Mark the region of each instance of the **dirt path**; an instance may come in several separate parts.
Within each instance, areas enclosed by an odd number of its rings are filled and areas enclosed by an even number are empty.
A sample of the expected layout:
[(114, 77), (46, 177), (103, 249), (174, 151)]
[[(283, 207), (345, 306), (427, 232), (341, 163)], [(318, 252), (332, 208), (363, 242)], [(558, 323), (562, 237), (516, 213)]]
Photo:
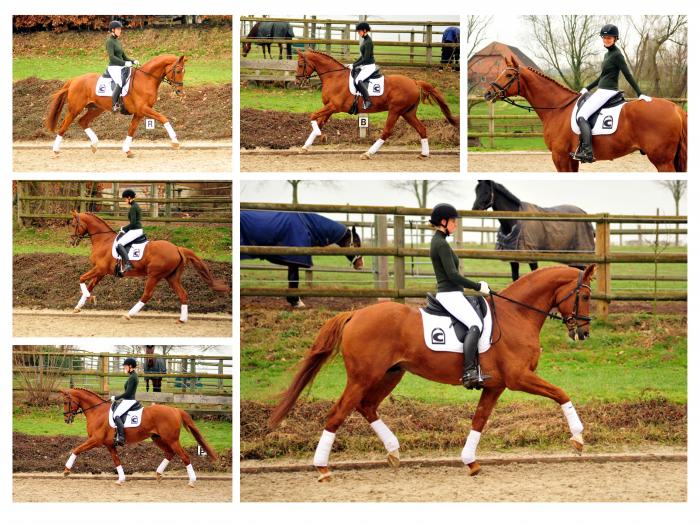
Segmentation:
[(127, 158), (121, 151), (121, 143), (110, 141), (100, 142), (96, 154), (91, 153), (87, 140), (77, 141), (65, 141), (59, 158), (53, 158), (51, 142), (14, 142), (13, 147), (13, 170), (17, 172), (43, 171), (48, 172), (93, 172), (99, 164), (101, 173), (116, 172), (122, 173), (135, 171), (176, 173), (181, 172), (230, 172), (232, 168), (231, 142), (182, 142), (181, 148), (177, 150), (170, 149), (168, 141), (155, 144), (144, 141), (139, 142), (137, 137), (132, 148), (135, 157)]
[[(550, 152), (527, 152), (516, 151), (507, 153), (475, 152), (469, 152), (467, 156), (467, 165), (469, 173), (482, 172), (556, 172)], [(580, 164), (579, 172), (649, 172), (656, 173), (656, 170), (646, 157), (638, 153), (634, 153), (612, 161), (599, 161), (592, 164)]]
[(20, 475), (13, 475), (13, 502), (163, 502), (232, 502), (232, 486), (230, 474), (214, 480), (212, 475), (198, 480), (194, 488), (188, 487), (186, 477), (178, 475), (176, 480), (173, 472), (160, 483), (153, 480), (153, 475), (147, 473), (142, 476), (150, 479), (128, 479), (124, 485), (119, 486), (114, 483), (116, 475), (107, 476), (99, 475), (91, 476), (87, 479), (83, 478), (68, 478), (48, 476), (39, 479)]
[(18, 337), (39, 337), (49, 335), (53, 337), (111, 337), (138, 334), (144, 337), (231, 337), (232, 325), (231, 317), (227, 315), (208, 314), (190, 315), (190, 321), (183, 325), (175, 322), (179, 317), (177, 313), (162, 313), (150, 312), (141, 314), (129, 321), (122, 318), (126, 311), (108, 311), (104, 310), (77, 314), (55, 310), (35, 310), (14, 308), (13, 313), (13, 336)]
[(380, 152), (371, 160), (361, 160), (360, 156), (363, 150), (358, 149), (357, 152), (335, 152), (319, 148), (312, 153), (303, 155), (296, 150), (286, 150), (282, 151), (268, 150), (261, 154), (258, 149), (255, 153), (241, 152), (241, 172), (395, 172), (458, 172), (460, 168), (460, 159), (457, 153), (445, 154), (435, 153), (428, 160), (418, 159), (419, 149), (407, 149), (405, 153), (396, 153)]
[(429, 502), (433, 501), (526, 502), (649, 502), (687, 501), (687, 460), (593, 462), (583, 457), (578, 461), (559, 463), (530, 462), (485, 465), (477, 477), (469, 477), (462, 466), (403, 466), (396, 471), (389, 468), (337, 470), (331, 483), (318, 483), (314, 471), (241, 474), (241, 501), (286, 501)]

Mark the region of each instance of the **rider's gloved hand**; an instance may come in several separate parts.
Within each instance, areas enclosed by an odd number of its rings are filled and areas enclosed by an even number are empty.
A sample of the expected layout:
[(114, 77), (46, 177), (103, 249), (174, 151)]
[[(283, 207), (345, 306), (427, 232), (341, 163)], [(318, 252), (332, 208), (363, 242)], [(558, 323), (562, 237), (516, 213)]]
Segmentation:
[(588, 91), (585, 87), (580, 90), (581, 95), (582, 94), (584, 94), (588, 93)]
[(651, 102), (652, 100), (652, 98), (646, 95), (642, 94), (640, 94), (638, 98), (646, 102)]
[(130, 67), (134, 64), (130, 61), (126, 61), (125, 63), (125, 67)]
[(115, 396), (111, 396), (110, 399), (111, 402), (114, 402), (115, 400)]
[(134, 66), (140, 66), (140, 61), (138, 60), (134, 60), (133, 63)]
[(122, 227), (121, 229), (120, 227), (119, 234), (123, 234), (125, 233)]
[(490, 294), (490, 289), (488, 285), (485, 281), (479, 281), (478, 284), (480, 285), (480, 289), (478, 291), (483, 294)]

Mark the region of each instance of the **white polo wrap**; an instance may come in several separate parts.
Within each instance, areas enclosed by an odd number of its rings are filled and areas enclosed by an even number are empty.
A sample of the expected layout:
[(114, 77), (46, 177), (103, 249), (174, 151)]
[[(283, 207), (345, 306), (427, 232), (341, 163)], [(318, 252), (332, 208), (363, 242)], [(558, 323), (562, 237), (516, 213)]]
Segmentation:
[(132, 308), (128, 313), (129, 316), (134, 316), (138, 314), (145, 304), (139, 300)]
[(382, 420), (379, 419), (369, 424), (383, 443), (387, 452), (393, 452), (400, 449), (400, 445), (398, 439)]
[(429, 149), (428, 138), (421, 138), (421, 155), (424, 156), (429, 156)]
[(572, 435), (574, 435), (582, 433), (584, 428), (582, 423), (578, 416), (576, 411), (571, 401), (570, 401), (561, 405), (562, 410), (567, 420)]
[(472, 429), (469, 434), (464, 447), (461, 453), (461, 458), (464, 464), (467, 465), (474, 462), (476, 458), (476, 451), (478, 444), (480, 440), (481, 433)]
[(384, 140), (380, 138), (371, 146), (367, 152), (367, 153), (371, 155), (376, 154), (379, 149), (381, 148), (385, 141)]
[(188, 475), (190, 481), (196, 481), (196, 477), (195, 472), (191, 463), (186, 467)]
[(66, 468), (71, 469), (77, 457), (75, 454), (71, 453), (71, 454), (67, 462), (66, 463)]
[(122, 465), (120, 465), (116, 467), (116, 469), (118, 473), (118, 477), (119, 481), (125, 481), (125, 476), (124, 471)]
[(170, 461), (167, 459), (163, 459), (161, 463), (158, 467), (156, 471), (158, 473), (162, 475), (169, 464)]
[(317, 467), (324, 467), (328, 466), (329, 457), (335, 438), (335, 433), (324, 430), (317, 446), (314, 457), (313, 464)]

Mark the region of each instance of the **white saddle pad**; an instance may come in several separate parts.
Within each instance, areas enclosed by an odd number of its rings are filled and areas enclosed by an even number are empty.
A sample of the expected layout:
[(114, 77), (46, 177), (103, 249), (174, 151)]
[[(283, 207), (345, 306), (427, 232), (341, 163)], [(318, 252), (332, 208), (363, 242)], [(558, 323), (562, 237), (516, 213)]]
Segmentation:
[[(124, 425), (125, 428), (132, 428), (140, 426), (141, 423), (143, 410), (143, 407), (133, 412), (127, 412), (127, 416)], [(113, 410), (110, 406), (109, 418), (108, 420), (110, 428), (116, 428), (113, 418)]]
[[(145, 251), (145, 248), (149, 241), (142, 243), (138, 243), (132, 244), (129, 248), (128, 256), (131, 261), (136, 261), (141, 260)], [(112, 248), (112, 258), (119, 260), (122, 258), (116, 253), (116, 245), (117, 243), (115, 239)]]
[[(453, 327), (451, 317), (433, 315), (426, 313), (421, 307), (420, 311), (422, 318), (425, 345), (431, 350), (459, 353), (463, 353), (463, 343), (458, 340)], [(491, 347), (491, 330), (487, 329), (482, 332), (478, 342), (478, 347), (479, 353), (484, 353)], [(490, 308), (487, 301), (487, 316), (491, 317)]]
[[(106, 77), (100, 76), (96, 84), (96, 95), (99, 96), (111, 97), (116, 84), (114, 82), (110, 77)], [(133, 75), (134, 74), (130, 73), (124, 86), (122, 90), (122, 97), (124, 97), (128, 94), (130, 86), (130, 82)]]
[[(610, 108), (604, 108), (600, 113), (592, 130), (592, 135), (608, 135), (616, 132), (618, 126), (621, 109), (627, 102)], [(575, 107), (571, 115), (571, 127), (573, 132), (578, 135), (580, 134), (580, 129), (577, 122), (576, 115), (579, 108)]]
[[(384, 82), (385, 76), (380, 76), (382, 77), (376, 79), (372, 79), (369, 81), (368, 92), (370, 97), (383, 95), (384, 91)], [(351, 74), (349, 77), (349, 90), (353, 96), (357, 95), (358, 93), (356, 88)]]

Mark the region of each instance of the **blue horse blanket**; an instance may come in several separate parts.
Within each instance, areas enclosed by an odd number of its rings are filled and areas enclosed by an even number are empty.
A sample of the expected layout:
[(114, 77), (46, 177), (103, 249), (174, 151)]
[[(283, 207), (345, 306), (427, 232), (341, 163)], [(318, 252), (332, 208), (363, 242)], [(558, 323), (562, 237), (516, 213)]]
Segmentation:
[[(347, 230), (344, 225), (320, 215), (312, 213), (257, 211), (240, 211), (241, 246), (282, 246), (299, 247), (326, 246), (337, 243), (345, 235)], [(306, 268), (311, 267), (313, 263), (311, 255), (253, 255), (241, 254), (241, 259), (252, 259), (256, 258), (265, 259), (275, 264), (288, 265), (295, 265)]]

